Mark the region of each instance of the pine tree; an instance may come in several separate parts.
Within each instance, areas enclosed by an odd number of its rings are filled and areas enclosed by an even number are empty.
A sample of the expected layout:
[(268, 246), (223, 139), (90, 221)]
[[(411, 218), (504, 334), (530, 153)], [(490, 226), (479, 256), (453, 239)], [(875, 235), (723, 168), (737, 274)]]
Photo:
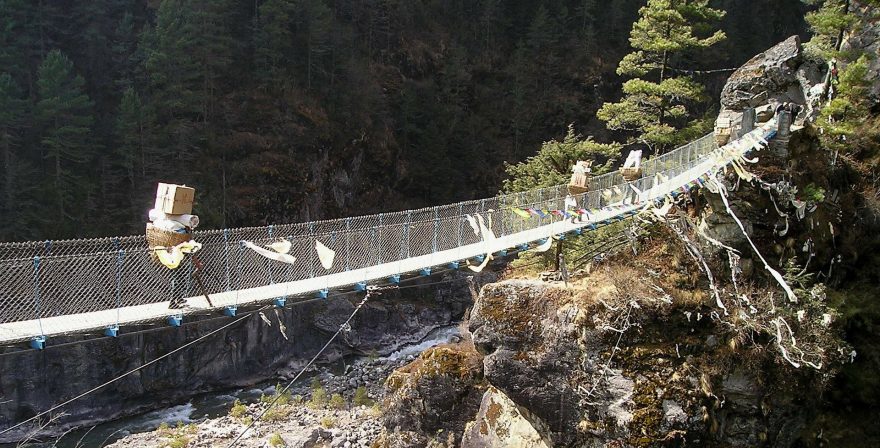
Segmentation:
[(48, 176), (51, 180), (48, 195), (55, 213), (57, 228), (62, 233), (72, 232), (77, 224), (82, 223), (88, 210), (87, 200), (92, 184), (88, 171), (97, 149), (92, 140), (91, 129), (93, 123), (92, 102), (84, 91), (84, 79), (75, 73), (72, 62), (58, 50), (51, 50), (39, 68), (37, 83), (39, 100), (36, 105), (36, 116), (39, 127), (43, 156), (49, 163)]
[(26, 123), (27, 103), (23, 98), (22, 91), (8, 73), (1, 73), (0, 78), (0, 165), (0, 212), (0, 240), (21, 238), (25, 235), (28, 227), (23, 217), (30, 208), (25, 195), (32, 194), (32, 180), (27, 162), (22, 153), (21, 143), (23, 129)]
[(326, 77), (329, 73), (322, 59), (332, 51), (333, 16), (331, 10), (324, 4), (323, 0), (302, 0), (303, 19), (306, 30), (307, 56), (307, 88), (311, 90), (313, 79), (322, 75)]
[[(859, 20), (855, 13), (855, 7), (850, 0), (804, 0), (810, 4), (821, 4), (818, 9), (807, 14), (805, 18), (814, 33), (810, 41), (806, 46), (808, 52), (826, 60), (834, 59), (855, 60), (859, 55), (848, 55), (839, 53), (845, 33), (854, 31), (853, 27), (859, 25)], [(862, 3), (874, 6), (880, 5), (880, 0), (861, 0)]]
[(296, 13), (296, 5), (294, 0), (268, 0), (259, 7), (259, 20), (255, 35), (255, 55), (257, 75), (264, 85), (274, 87), (280, 91), (288, 87), (291, 75), (290, 67), (292, 64), (295, 52), (294, 40), (293, 19)]
[[(633, 141), (647, 145), (651, 149), (659, 153), (692, 137), (693, 132), (679, 130), (683, 128), (698, 126), (698, 121), (690, 119), (688, 105), (705, 100), (704, 87), (685, 74), (688, 69), (680, 65), (687, 53), (700, 48), (707, 48), (725, 39), (725, 34), (720, 30), (701, 38), (703, 31), (710, 29), (710, 24), (721, 19), (725, 12), (708, 7), (708, 0), (648, 0), (648, 4), (640, 9), (640, 18), (633, 26), (630, 37), (630, 44), (636, 51), (625, 56), (618, 66), (617, 73), (623, 76), (635, 77), (623, 84), (623, 98), (619, 103), (605, 103), (596, 115), (606, 123), (609, 129), (635, 132), (636, 136)], [(641, 79), (650, 74), (653, 80)]]
[(603, 144), (593, 141), (591, 137), (585, 138), (575, 132), (574, 125), (569, 125), (567, 133), (562, 141), (552, 140), (544, 143), (537, 154), (523, 162), (513, 165), (507, 164), (505, 169), (510, 178), (504, 181), (503, 192), (509, 193), (559, 185), (569, 182), (571, 174), (571, 167), (579, 160), (594, 160), (593, 173), (600, 174), (609, 170), (612, 164), (620, 155), (622, 144)]

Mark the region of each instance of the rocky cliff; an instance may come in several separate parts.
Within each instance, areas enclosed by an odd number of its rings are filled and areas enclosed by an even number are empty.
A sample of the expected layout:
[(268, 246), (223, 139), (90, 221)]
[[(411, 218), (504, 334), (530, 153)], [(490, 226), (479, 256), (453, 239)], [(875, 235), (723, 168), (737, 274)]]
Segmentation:
[[(876, 334), (876, 317), (853, 290), (853, 283), (876, 290), (873, 262), (875, 223), (860, 187), (865, 180), (822, 148), (811, 123), (819, 103), (815, 96), (827, 67), (805, 55), (800, 40), (794, 36), (749, 61), (731, 77), (722, 94), (722, 114), (762, 105), (771, 110), (786, 102), (801, 105), (794, 134), (746, 163), (744, 172), (725, 171), (716, 179), (720, 186), (694, 190), (677, 201), (671, 212), (618, 254), (593, 265), (593, 270), (567, 285), (530, 280), (507, 280), (483, 287), (468, 320), (474, 347), (482, 357), (482, 367), (456, 379), (464, 386), (487, 388), (478, 407), (471, 397), (450, 422), (473, 416), (465, 427), (442, 428), (455, 434), (444, 442), (422, 427), (401, 421), (431, 421), (430, 400), (417, 407), (401, 405), (410, 395), (398, 393), (397, 381), (387, 385), (390, 415), (384, 418), (388, 435), (379, 446), (421, 446), (443, 442), (471, 446), (576, 446), (597, 447), (684, 446), (865, 446), (866, 440), (880, 441), (876, 431), (842, 425), (846, 420), (863, 421), (876, 414), (876, 356), (865, 340)], [(433, 396), (432, 384), (450, 390), (431, 370), (418, 374), (419, 397)], [(443, 408), (450, 412), (449, 395), (441, 395)]]

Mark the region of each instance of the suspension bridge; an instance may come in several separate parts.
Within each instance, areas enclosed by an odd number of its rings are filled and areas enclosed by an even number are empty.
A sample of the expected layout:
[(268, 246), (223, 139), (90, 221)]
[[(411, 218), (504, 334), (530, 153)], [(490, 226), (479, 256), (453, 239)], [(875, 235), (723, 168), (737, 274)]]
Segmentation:
[[(0, 346), (26, 342), (41, 350), (52, 337), (85, 333), (101, 333), (114, 337), (127, 326), (165, 322), (176, 327), (190, 315), (221, 312), (233, 317), (240, 307), (274, 304), (279, 307), (302, 297), (326, 298), (329, 291), (340, 289), (365, 289), (370, 283), (399, 283), (402, 274), (430, 275), (433, 268), (463, 269), (465, 264), (479, 265), (488, 257), (529, 249), (570, 233), (579, 234), (629, 217), (671, 195), (676, 196), (777, 135), (777, 118), (750, 130), (737, 130), (738, 139), (718, 148), (712, 133), (642, 164), (642, 178), (629, 182), (616, 172), (590, 178), (588, 192), (570, 197), (565, 185), (428, 208), (304, 223), (194, 232), (193, 239), (202, 244), (195, 264), (190, 256), (177, 270), (170, 270), (154, 260), (144, 235), (77, 240), (0, 243)], [(294, 263), (284, 263), (261, 256), (246, 243), (262, 246), (281, 240), (289, 240)], [(320, 260), (316, 250), (316, 240), (336, 253), (331, 267)], [(579, 210), (572, 213), (542, 213), (525, 219), (513, 210)], [(169, 308), (172, 300), (185, 302), (185, 308)], [(193, 271), (198, 269), (204, 289), (194, 281)]]

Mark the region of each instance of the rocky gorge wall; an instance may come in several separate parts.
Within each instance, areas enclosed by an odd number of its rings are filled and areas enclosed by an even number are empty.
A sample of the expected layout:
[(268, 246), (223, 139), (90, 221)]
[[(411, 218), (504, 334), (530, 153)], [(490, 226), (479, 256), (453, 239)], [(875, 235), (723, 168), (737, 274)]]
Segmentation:
[[(57, 433), (69, 427), (104, 421), (177, 403), (201, 392), (245, 386), (300, 369), (349, 316), (362, 295), (357, 293), (297, 305), (290, 302), (285, 309), (269, 309), (247, 319), (191, 347), (143, 369), (60, 410), (58, 420), (46, 430)], [(119, 338), (108, 338), (63, 345), (65, 341), (55, 340), (44, 350), (12, 353), (0, 357), (0, 427), (7, 427), (158, 357), (229, 322), (230, 318), (215, 318), (187, 324), (179, 328), (168, 327), (126, 336), (124, 328)], [(472, 302), (471, 288), (464, 276), (448, 273), (441, 284), (426, 280), (417, 280), (427, 286), (384, 290), (373, 296), (351, 323), (351, 328), (343, 333), (319, 361), (326, 362), (351, 354), (383, 354), (403, 345), (418, 341), (435, 328), (457, 323)], [(2, 435), (0, 442), (14, 441), (23, 436), (22, 431)], [(476, 278), (477, 286), (494, 277), (489, 272)]]

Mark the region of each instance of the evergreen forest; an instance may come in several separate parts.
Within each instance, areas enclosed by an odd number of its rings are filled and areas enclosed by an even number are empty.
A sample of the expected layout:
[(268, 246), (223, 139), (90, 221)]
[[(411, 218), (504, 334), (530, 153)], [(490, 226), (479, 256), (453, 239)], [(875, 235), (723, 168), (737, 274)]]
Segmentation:
[[(509, 178), (505, 168), (534, 156), (543, 142), (588, 137), (617, 152), (638, 144), (659, 152), (690, 134), (673, 134), (664, 126), (634, 128), (625, 121), (608, 121), (608, 108), (627, 107), (628, 95), (651, 86), (628, 78), (645, 72), (648, 62), (623, 56), (650, 45), (629, 40), (643, 0), (248, 0), (0, 0), (0, 242), (141, 233), (158, 181), (193, 185), (197, 192), (195, 211), (209, 228), (315, 220), (432, 205), (495, 194)], [(710, 36), (680, 61), (701, 87), (687, 91), (691, 133), (700, 127), (700, 117), (711, 116), (718, 92), (731, 69), (789, 35), (807, 33), (803, 11), (810, 7), (797, 0), (722, 0), (710, 2), (726, 39)], [(657, 85), (672, 87), (661, 69)]]

